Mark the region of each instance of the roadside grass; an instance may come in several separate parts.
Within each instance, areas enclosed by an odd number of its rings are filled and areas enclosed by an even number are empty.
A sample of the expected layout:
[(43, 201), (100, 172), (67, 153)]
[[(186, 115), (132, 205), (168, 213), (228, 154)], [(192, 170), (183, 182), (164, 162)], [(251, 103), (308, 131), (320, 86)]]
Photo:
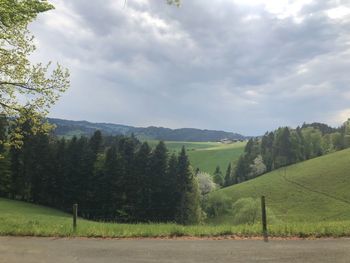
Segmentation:
[[(261, 236), (261, 224), (248, 225), (212, 224), (203, 225), (185, 226), (174, 224), (124, 224), (96, 222), (80, 219), (78, 219), (78, 226), (75, 232), (72, 228), (72, 220), (71, 215), (46, 207), (0, 198), (0, 235), (5, 236), (31, 236), (54, 237), (79, 237), (124, 238), (157, 237), (180, 237), (184, 236), (199, 237), (215, 237), (226, 236), (249, 237)], [(334, 222), (304, 223), (291, 223), (285, 224), (281, 222), (269, 226), (269, 230), (270, 236), (279, 237), (337, 237), (350, 236), (350, 221), (338, 221)]]

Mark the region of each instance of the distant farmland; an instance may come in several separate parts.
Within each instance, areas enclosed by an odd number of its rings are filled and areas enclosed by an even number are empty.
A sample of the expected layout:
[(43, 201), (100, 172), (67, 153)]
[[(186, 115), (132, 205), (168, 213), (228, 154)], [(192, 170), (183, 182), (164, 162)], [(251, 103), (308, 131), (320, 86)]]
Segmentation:
[[(218, 164), (223, 172), (224, 173), (230, 161), (234, 166), (237, 161), (239, 157), (243, 152), (246, 142), (240, 142), (229, 144), (224, 144), (216, 142), (177, 142), (165, 141), (166, 145), (170, 152), (175, 151), (179, 151), (183, 145), (186, 147), (190, 160), (191, 164), (194, 169), (198, 168), (202, 171), (212, 174)], [(148, 141), (153, 148), (156, 145), (158, 141)]]

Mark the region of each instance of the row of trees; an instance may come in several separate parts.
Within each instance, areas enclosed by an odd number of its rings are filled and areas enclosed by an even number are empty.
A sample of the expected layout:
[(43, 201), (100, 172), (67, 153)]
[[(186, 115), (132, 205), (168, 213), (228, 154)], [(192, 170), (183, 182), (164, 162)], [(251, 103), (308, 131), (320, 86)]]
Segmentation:
[[(133, 137), (102, 137), (100, 132), (96, 132), (91, 138), (73, 138), (69, 140), (53, 138), (44, 134), (29, 135), (24, 138), (24, 145), (20, 148), (11, 147), (10, 149), (0, 148), (3, 157), (0, 161), (0, 195), (54, 207), (71, 212), (72, 203), (78, 203), (81, 216), (91, 219), (110, 220), (129, 222), (153, 221), (164, 222), (170, 221), (185, 224), (199, 222), (201, 215), (198, 184), (190, 166), (184, 147), (178, 155), (170, 155), (165, 145), (162, 141), (153, 149), (146, 143), (142, 143)], [(1, 130), (4, 135), (4, 124)]]
[(261, 138), (253, 138), (249, 140), (245, 148), (245, 152), (240, 158), (235, 169), (232, 184), (242, 182), (256, 177), (266, 172), (288, 165), (350, 147), (350, 121), (346, 121), (340, 128), (335, 129), (321, 123), (305, 124), (295, 129), (284, 127), (278, 129), (273, 132), (268, 132)]

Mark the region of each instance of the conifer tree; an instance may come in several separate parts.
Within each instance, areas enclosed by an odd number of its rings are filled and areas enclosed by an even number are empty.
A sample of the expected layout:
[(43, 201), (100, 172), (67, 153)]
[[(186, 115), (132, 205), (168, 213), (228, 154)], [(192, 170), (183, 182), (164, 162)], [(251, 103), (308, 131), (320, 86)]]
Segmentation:
[(216, 184), (220, 186), (223, 186), (224, 184), (224, 179), (221, 171), (219, 166), (217, 166), (214, 173), (213, 179)]
[(123, 208), (122, 209), (122, 215), (125, 219), (129, 221), (135, 219), (136, 209), (135, 204), (137, 200), (137, 189), (138, 187), (136, 182), (135, 171), (135, 160), (136, 142), (135, 138), (124, 138), (119, 140), (118, 147), (118, 153), (120, 157), (120, 161), (122, 166), (123, 172), (120, 176), (120, 185), (122, 193), (122, 200), (121, 204)]
[(39, 203), (49, 205), (52, 203), (52, 196), (50, 190), (51, 179), (50, 168), (51, 163), (50, 156), (50, 150), (49, 139), (47, 135), (42, 133), (31, 137), (31, 141), (26, 141), (27, 145), (24, 145), (24, 149), (27, 153), (26, 157), (31, 156), (30, 159), (25, 159), (24, 162), (29, 164), (26, 167), (26, 172), (30, 179), (29, 185), (30, 197), (35, 203)]
[(138, 221), (147, 221), (149, 218), (148, 212), (146, 208), (151, 207), (151, 191), (152, 183), (150, 179), (150, 167), (151, 149), (146, 141), (141, 146), (135, 157), (135, 181), (137, 188), (137, 199), (135, 205), (136, 210), (135, 215), (135, 219)]
[(52, 158), (51, 163), (51, 173), (52, 177), (51, 184), (52, 182), (51, 188), (51, 192), (53, 196), (52, 201), (52, 205), (59, 208), (64, 209), (64, 198), (65, 194), (64, 190), (65, 174), (65, 170), (66, 158), (65, 160), (66, 152), (66, 141), (63, 137), (62, 139), (54, 144), (51, 149), (52, 153), (51, 154)]
[(197, 223), (200, 219), (201, 212), (199, 202), (200, 195), (199, 191), (198, 184), (191, 169), (189, 160), (184, 147), (183, 146), (178, 158), (178, 182), (177, 184), (180, 197), (179, 205), (177, 211), (176, 218), (176, 222), (183, 224), (192, 224)]
[(152, 183), (151, 192), (151, 207), (147, 208), (151, 216), (152, 221), (166, 221), (166, 216), (167, 204), (165, 200), (168, 193), (166, 188), (164, 188), (164, 183), (166, 180), (168, 164), (168, 154), (167, 149), (163, 141), (160, 141), (154, 150), (151, 157), (150, 164), (150, 178)]
[(276, 168), (290, 164), (292, 160), (292, 145), (290, 132), (288, 127), (284, 127), (286, 128), (281, 128), (277, 130), (277, 133), (275, 137), (274, 146), (273, 159), (274, 157), (274, 168)]
[(1, 143), (1, 142), (5, 142), (7, 137), (7, 121), (5, 117), (5, 116), (0, 114), (0, 191), (0, 196), (8, 196), (10, 192), (11, 182), (10, 162), (8, 154), (8, 150), (5, 147), (4, 143)]
[(180, 198), (181, 196), (179, 191), (177, 187), (178, 173), (178, 160), (177, 156), (173, 153), (170, 157), (169, 160), (166, 178), (165, 182), (165, 186), (167, 193), (164, 197), (165, 198), (164, 202), (166, 203), (166, 215), (167, 221), (175, 221), (176, 213), (176, 209), (174, 208), (178, 207)]
[(81, 140), (80, 143), (75, 135), (68, 144), (66, 151), (65, 175), (64, 188), (65, 197), (64, 200), (64, 204), (65, 210), (71, 210), (71, 206), (75, 203), (79, 203), (79, 195), (80, 189), (79, 191), (81, 176), (81, 153), (82, 149)]
[(233, 184), (232, 177), (232, 169), (231, 164), (230, 162), (227, 168), (224, 181), (224, 185), (225, 187), (229, 186)]
[[(123, 169), (120, 160), (118, 156), (117, 149), (116, 145), (114, 145), (108, 149), (106, 155), (104, 170), (104, 175), (102, 178), (102, 182), (100, 192), (102, 198), (100, 198), (101, 202), (103, 206), (104, 212), (108, 217), (118, 217), (118, 212), (122, 207), (122, 187), (121, 182), (123, 174)], [(101, 189), (105, 189), (102, 192)]]
[(102, 143), (102, 136), (101, 131), (97, 130), (90, 139), (89, 142), (90, 147), (95, 156), (101, 151)]

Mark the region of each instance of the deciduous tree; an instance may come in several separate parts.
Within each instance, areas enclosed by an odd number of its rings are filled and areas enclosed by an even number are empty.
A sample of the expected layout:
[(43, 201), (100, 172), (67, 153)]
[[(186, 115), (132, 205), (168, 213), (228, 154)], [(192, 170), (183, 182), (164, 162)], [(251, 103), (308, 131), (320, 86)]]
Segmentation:
[[(60, 96), (60, 94), (66, 90), (69, 85), (69, 71), (58, 64), (55, 68), (50, 67), (51, 63), (44, 64), (40, 63), (34, 64), (30, 61), (30, 56), (35, 50), (34, 38), (28, 29), (28, 25), (41, 13), (53, 9), (53, 6), (45, 0), (0, 0), (0, 113), (10, 117), (10, 121), (15, 121), (24, 123), (28, 117), (32, 120), (31, 132), (35, 134), (39, 131), (46, 131), (50, 129), (50, 125), (44, 124), (41, 118), (48, 113), (50, 106), (54, 104)], [(11, 143), (16, 146), (21, 146), (23, 141), (23, 135), (21, 129), (12, 130), (13, 134)]]

